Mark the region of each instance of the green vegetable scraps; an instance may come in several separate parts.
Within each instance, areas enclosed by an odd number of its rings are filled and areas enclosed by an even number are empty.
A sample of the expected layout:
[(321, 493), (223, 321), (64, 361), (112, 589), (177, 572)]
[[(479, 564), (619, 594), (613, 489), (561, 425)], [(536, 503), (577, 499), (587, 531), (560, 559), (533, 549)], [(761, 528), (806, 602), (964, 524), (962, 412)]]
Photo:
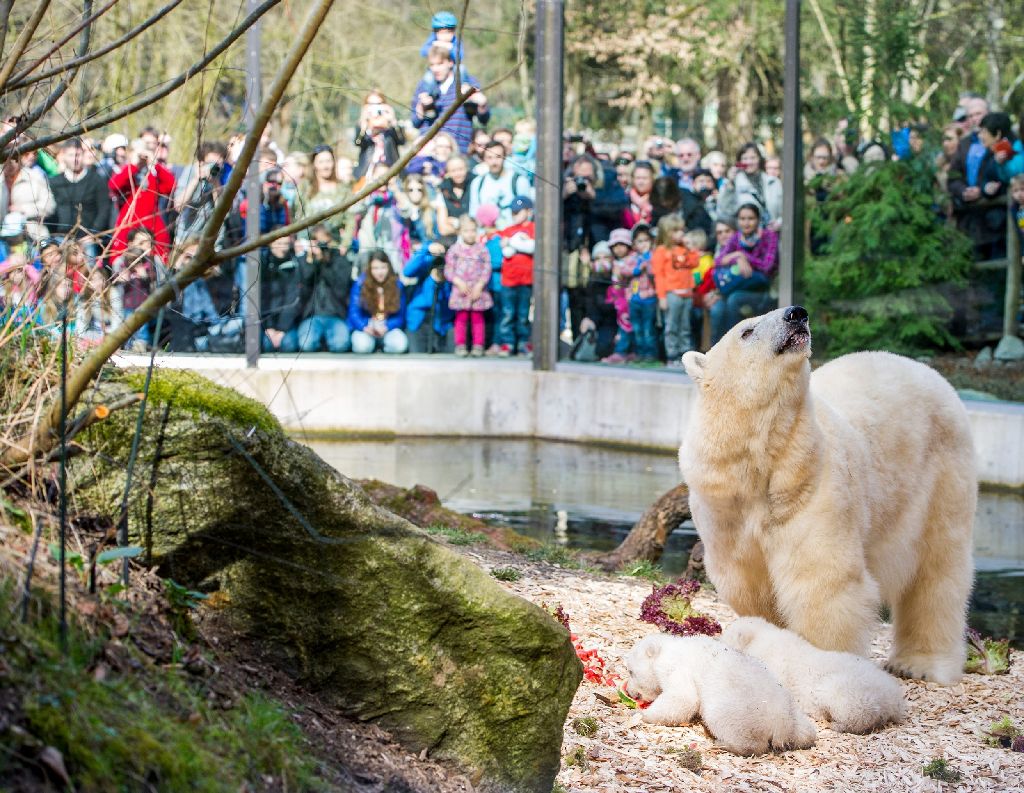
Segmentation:
[(972, 629), (967, 629), (968, 655), (964, 668), (965, 673), (984, 674), (1003, 674), (1008, 673), (1010, 649), (1008, 640), (995, 640), (990, 638), (982, 637), (980, 633)]
[(633, 709), (637, 709), (638, 705), (637, 701), (630, 697), (624, 690), (620, 688), (617, 691), (620, 701), (628, 708)]

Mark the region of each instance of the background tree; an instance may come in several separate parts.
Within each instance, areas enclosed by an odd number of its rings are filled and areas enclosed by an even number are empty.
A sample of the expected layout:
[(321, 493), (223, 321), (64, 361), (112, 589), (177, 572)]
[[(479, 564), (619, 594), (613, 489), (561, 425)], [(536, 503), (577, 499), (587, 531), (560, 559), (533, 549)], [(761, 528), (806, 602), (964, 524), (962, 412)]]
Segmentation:
[(972, 261), (972, 243), (964, 234), (941, 222), (936, 214), (930, 179), (907, 162), (881, 162), (862, 166), (846, 180), (834, 186), (828, 202), (812, 207), (812, 221), (817, 233), (829, 236), (823, 255), (810, 259), (806, 266), (807, 301), (822, 330), (815, 333), (816, 349), (821, 341), (829, 358), (852, 351), (878, 349), (913, 355), (959, 345), (949, 330), (955, 313), (949, 296), (960, 293)]

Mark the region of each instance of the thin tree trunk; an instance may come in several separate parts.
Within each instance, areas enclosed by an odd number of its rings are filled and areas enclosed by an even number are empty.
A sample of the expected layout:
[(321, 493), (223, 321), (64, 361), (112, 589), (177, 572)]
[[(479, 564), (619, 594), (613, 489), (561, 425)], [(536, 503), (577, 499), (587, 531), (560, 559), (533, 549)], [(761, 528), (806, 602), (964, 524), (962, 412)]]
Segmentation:
[(662, 496), (644, 513), (623, 542), (613, 551), (597, 560), (602, 567), (608, 570), (616, 570), (629, 563), (642, 560), (657, 562), (661, 557), (668, 537), (682, 522), (690, 517), (687, 485), (681, 483)]
[(527, 63), (525, 59), (519, 63), (519, 85), (523, 111), (523, 116), (532, 118), (535, 115), (531, 99), (531, 85)]
[(986, 37), (987, 83), (986, 98), (993, 110), (998, 109), (1002, 97), (1001, 86), (1002, 63), (1003, 59), (1002, 36), (1005, 25), (1004, 6), (1003, 0), (990, 0), (986, 6), (987, 22)]
[(877, 64), (877, 54), (873, 45), (877, 23), (877, 0), (866, 0), (865, 9), (865, 29), (864, 44), (862, 51), (864, 62), (864, 68), (860, 100), (860, 129), (861, 137), (866, 140), (873, 136), (878, 127), (878, 120), (876, 116), (874, 80)]

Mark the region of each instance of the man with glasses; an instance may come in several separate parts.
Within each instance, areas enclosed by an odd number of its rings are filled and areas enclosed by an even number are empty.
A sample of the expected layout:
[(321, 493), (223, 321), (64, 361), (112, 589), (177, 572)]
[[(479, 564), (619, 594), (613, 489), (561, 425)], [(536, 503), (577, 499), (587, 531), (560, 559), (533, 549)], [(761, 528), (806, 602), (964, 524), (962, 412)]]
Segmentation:
[[(260, 234), (267, 234), (274, 228), (289, 224), (291, 220), (289, 208), (282, 192), (284, 181), (284, 174), (281, 169), (275, 167), (265, 172), (262, 187), (262, 199), (260, 207)], [(244, 220), (247, 216), (250, 202), (248, 196), (241, 202), (240, 213), (243, 222), (240, 226), (244, 228)]]
[(676, 143), (676, 153), (678, 165), (677, 172), (677, 177), (680, 188), (686, 190), (693, 191), (693, 178), (700, 167), (701, 149), (697, 141), (692, 138), (683, 138)]

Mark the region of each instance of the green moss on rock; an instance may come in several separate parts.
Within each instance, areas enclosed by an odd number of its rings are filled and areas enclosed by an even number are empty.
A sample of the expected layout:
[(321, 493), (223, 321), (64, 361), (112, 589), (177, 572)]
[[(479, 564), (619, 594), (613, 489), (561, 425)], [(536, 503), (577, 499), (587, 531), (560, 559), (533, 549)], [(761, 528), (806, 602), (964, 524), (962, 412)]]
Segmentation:
[[(166, 372), (151, 391), (129, 513), (129, 532), (165, 574), (190, 587), (219, 583), (229, 597), (240, 625), (285, 650), (307, 685), (316, 686), (350, 716), (377, 721), (414, 749), (450, 758), (482, 776), (482, 791), (550, 791), (559, 763), (562, 727), (582, 671), (566, 630), (536, 606), (505, 591), (482, 570), (403, 519), (374, 504), (358, 485), (333, 470), (309, 449), (288, 439), (262, 407), (189, 373)], [(135, 419), (134, 411), (122, 411), (87, 431), (87, 443), (97, 454), (71, 467), (78, 505), (114, 516), (118, 510)], [(129, 374), (117, 388), (136, 388)]]
[[(186, 412), (195, 417), (216, 417), (242, 428), (255, 427), (266, 432), (281, 432), (280, 422), (261, 403), (234, 390), (214, 383), (202, 376), (189, 370), (175, 369), (154, 369), (149, 390), (150, 404), (172, 402), (177, 410)], [(134, 390), (140, 392), (144, 389), (146, 369), (128, 369), (118, 378)]]

